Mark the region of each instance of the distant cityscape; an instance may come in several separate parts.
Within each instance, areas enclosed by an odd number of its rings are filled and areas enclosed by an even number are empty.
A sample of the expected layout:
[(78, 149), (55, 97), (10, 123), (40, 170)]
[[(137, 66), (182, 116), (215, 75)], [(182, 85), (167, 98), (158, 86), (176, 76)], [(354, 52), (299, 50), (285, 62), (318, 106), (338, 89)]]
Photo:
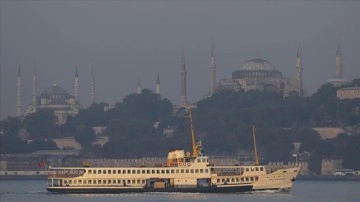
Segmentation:
[[(208, 96), (219, 90), (230, 90), (237, 91), (242, 90), (246, 92), (251, 90), (270, 91), (282, 94), (284, 97), (295, 93), (301, 96), (309, 96), (306, 89), (303, 86), (303, 63), (300, 43), (296, 55), (296, 62), (295, 69), (297, 74), (292, 77), (286, 77), (270, 62), (257, 56), (243, 63), (240, 68), (233, 71), (231, 78), (223, 78), (216, 81), (216, 62), (215, 47), (212, 46), (210, 57), (210, 86)], [(53, 109), (57, 120), (57, 124), (64, 124), (68, 116), (73, 116), (77, 114), (81, 106), (79, 102), (79, 77), (78, 68), (75, 66), (75, 71), (73, 95), (69, 94), (66, 90), (56, 84), (49, 87), (39, 95), (37, 91), (37, 76), (34, 68), (32, 79), (32, 100), (30, 105), (23, 108), (22, 100), (23, 98), (21, 67), (19, 64), (16, 86), (16, 115), (25, 117), (35, 112), (40, 109)], [(338, 41), (335, 56), (335, 72), (334, 77), (328, 79), (328, 83), (338, 87), (348, 83), (343, 77), (342, 55), (340, 43)], [(180, 107), (189, 104), (187, 96), (187, 79), (186, 60), (184, 54), (181, 57), (180, 80)], [(350, 89), (339, 89), (338, 98), (355, 98), (360, 97), (360, 88), (352, 88)], [(91, 103), (96, 103), (96, 85), (94, 71), (91, 68), (90, 97)], [(158, 72), (154, 92), (160, 95), (160, 76)], [(136, 93), (140, 94), (143, 88), (140, 78), (138, 80), (137, 89)], [(112, 108), (109, 105), (107, 109)]]

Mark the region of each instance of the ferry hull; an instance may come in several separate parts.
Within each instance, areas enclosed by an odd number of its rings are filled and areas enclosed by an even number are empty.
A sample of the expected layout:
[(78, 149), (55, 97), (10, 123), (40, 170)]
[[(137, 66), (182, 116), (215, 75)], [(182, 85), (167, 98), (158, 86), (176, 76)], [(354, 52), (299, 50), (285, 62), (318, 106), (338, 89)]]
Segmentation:
[(193, 193), (236, 193), (247, 192), (252, 191), (252, 185), (246, 185), (244, 186), (230, 186), (220, 187), (216, 186), (204, 187), (182, 188), (175, 188), (171, 187), (163, 188), (141, 188), (143, 187), (135, 188), (130, 188), (102, 187), (101, 188), (91, 187), (87, 188), (83, 187), (47, 187), (47, 191), (51, 192), (60, 193), (110, 193), (114, 194), (127, 193), (133, 193), (156, 192), (170, 192)]

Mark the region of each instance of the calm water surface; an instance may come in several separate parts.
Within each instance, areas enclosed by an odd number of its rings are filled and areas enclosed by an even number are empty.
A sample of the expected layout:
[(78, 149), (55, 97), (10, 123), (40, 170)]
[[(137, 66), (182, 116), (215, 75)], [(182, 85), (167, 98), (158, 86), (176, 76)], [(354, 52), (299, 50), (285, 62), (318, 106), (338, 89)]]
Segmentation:
[(50, 193), (45, 190), (46, 181), (42, 180), (0, 180), (0, 202), (92, 202), (129, 201), (133, 202), (154, 201), (223, 201), (221, 202), (240, 201), (252, 202), (254, 201), (281, 202), (285, 201), (294, 202), (306, 201), (315, 202), (360, 202), (360, 181), (296, 181), (293, 188), (289, 193), (281, 193), (266, 191), (262, 192), (235, 194), (201, 194), (179, 193), (155, 193), (133, 194), (58, 194)]

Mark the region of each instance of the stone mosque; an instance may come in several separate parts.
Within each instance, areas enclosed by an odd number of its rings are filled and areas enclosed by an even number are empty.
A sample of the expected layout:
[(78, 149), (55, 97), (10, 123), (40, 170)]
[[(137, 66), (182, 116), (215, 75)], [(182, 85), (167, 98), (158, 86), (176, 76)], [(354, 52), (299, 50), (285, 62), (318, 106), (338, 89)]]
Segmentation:
[(232, 78), (228, 79), (222, 79), (218, 81), (217, 89), (228, 89), (236, 91), (242, 90), (247, 91), (252, 90), (256, 90), (271, 91), (280, 93), (287, 96), (291, 92), (296, 92), (300, 93), (300, 87), (298, 79), (292, 79), (284, 77), (280, 71), (276, 69), (274, 65), (268, 61), (261, 58), (257, 57), (246, 61), (241, 67), (232, 72)]
[(74, 95), (71, 95), (65, 90), (61, 87), (55, 84), (48, 88), (43, 92), (38, 97), (36, 93), (37, 81), (35, 71), (33, 72), (32, 85), (32, 102), (25, 110), (24, 114), (22, 114), (21, 107), (21, 70), (20, 65), (18, 70), (17, 91), (17, 116), (26, 116), (36, 112), (40, 109), (53, 109), (57, 124), (60, 125), (64, 124), (66, 121), (68, 116), (73, 116), (77, 114), (79, 110), (80, 106), (78, 101), (79, 91), (79, 83), (78, 70), (76, 66), (74, 85)]

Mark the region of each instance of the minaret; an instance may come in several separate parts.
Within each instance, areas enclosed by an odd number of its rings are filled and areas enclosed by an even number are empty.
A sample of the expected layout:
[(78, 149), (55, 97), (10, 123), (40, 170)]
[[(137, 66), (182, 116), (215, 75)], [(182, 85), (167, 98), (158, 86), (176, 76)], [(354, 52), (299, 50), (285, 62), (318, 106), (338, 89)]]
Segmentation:
[(160, 94), (160, 86), (159, 73), (157, 75), (157, 80), (155, 92), (156, 94)]
[(91, 70), (91, 76), (90, 89), (90, 93), (91, 103), (95, 103), (95, 83), (96, 85), (95, 80), (95, 76), (92, 68)]
[(21, 92), (21, 66), (19, 63), (18, 67), (17, 84), (16, 83), (17, 87), (17, 95), (16, 93), (17, 103), (16, 109), (17, 111), (17, 116), (21, 116), (22, 114), (21, 96), (22, 95)]
[(75, 79), (74, 82), (74, 97), (76, 102), (78, 102), (79, 92), (79, 82), (78, 73), (78, 69), (76, 65)]
[(337, 44), (336, 57), (336, 69), (335, 78), (342, 78), (342, 68), (343, 70), (342, 61), (342, 56), (340, 44), (340, 42), (339, 40)]
[(37, 92), (37, 80), (35, 68), (35, 64), (34, 62), (34, 66), (32, 78), (32, 104), (34, 108), (34, 110), (37, 104), (36, 98)]
[(216, 68), (215, 57), (215, 53), (214, 46), (212, 46), (211, 54), (210, 59), (210, 68), (211, 72), (210, 85), (210, 95), (211, 95), (215, 92), (216, 78)]
[(180, 98), (181, 100), (181, 104), (182, 106), (186, 106), (187, 105), (187, 101), (186, 84), (186, 70), (185, 57), (183, 52), (181, 59), (181, 74), (180, 72), (181, 76), (181, 94)]
[(142, 91), (142, 87), (140, 79), (138, 79), (137, 90), (137, 94), (141, 94)]
[(303, 80), (302, 76), (303, 72), (302, 60), (301, 47), (299, 43), (296, 59), (296, 78), (298, 82), (299, 94), (301, 96), (303, 96)]

